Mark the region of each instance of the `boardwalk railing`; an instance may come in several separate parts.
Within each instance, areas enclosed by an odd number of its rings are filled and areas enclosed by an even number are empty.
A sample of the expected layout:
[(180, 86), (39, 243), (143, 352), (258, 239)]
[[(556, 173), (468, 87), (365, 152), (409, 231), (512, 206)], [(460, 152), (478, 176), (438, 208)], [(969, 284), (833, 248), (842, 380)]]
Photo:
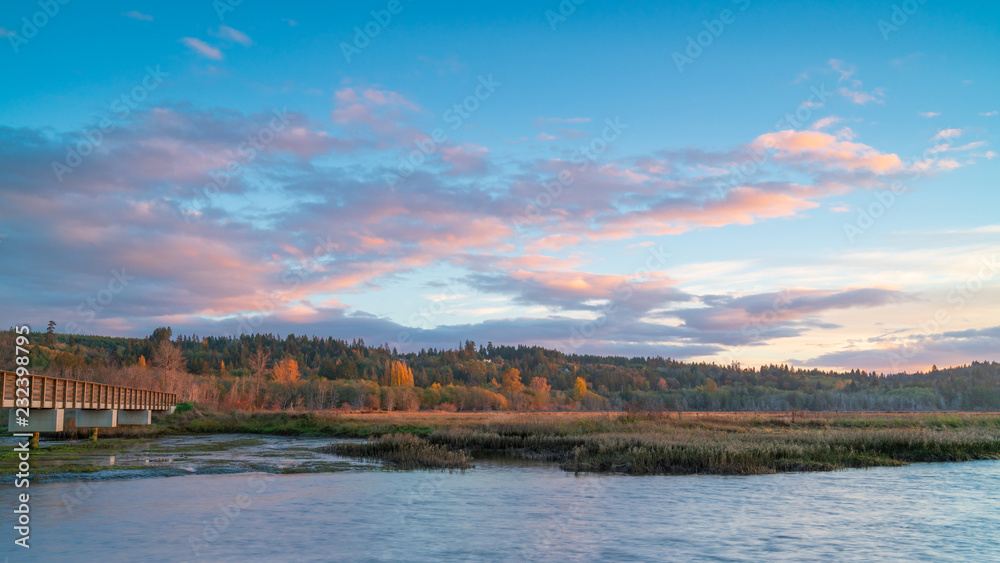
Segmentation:
[(38, 409), (109, 409), (132, 410), (166, 410), (178, 403), (176, 394), (44, 376), (30, 375), (20, 378), (14, 372), (0, 371), (2, 375), (2, 408), (12, 408), (16, 407), (16, 399), (24, 397), (23, 391), (18, 395), (17, 388), (18, 379), (29, 378), (30, 398), (30, 407)]

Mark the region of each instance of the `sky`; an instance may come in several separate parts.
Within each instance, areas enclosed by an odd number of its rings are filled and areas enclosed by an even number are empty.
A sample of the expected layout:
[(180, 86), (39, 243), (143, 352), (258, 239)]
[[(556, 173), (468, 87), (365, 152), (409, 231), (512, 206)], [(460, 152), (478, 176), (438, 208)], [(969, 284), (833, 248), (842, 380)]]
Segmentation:
[(464, 342), (539, 345), (570, 353), (669, 357), (681, 360), (898, 372), (1000, 359), (1000, 232), (996, 130), (1000, 127), (1000, 6), (993, 2), (604, 2), (592, 0), (419, 3), (410, 1), (268, 3), (250, 0), (85, 3), (6, 1), (0, 18), (0, 190), (0, 323), (82, 334), (145, 336), (160, 325), (185, 334), (295, 333), (387, 344), (402, 351), (458, 346)]

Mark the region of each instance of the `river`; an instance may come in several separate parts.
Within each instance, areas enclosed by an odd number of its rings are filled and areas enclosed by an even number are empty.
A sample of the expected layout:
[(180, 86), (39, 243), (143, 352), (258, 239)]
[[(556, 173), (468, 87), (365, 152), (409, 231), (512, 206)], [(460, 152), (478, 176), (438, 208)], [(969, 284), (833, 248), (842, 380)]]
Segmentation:
[[(1000, 561), (1000, 462), (986, 461), (816, 473), (767, 475), (745, 477), (570, 475), (549, 464), (482, 462), (466, 473), (351, 470), (329, 473), (278, 475), (263, 473), (224, 474), (32, 484), (31, 560), (128, 561), (597, 561), (759, 561), (854, 560)], [(24, 557), (7, 541), (4, 550), (16, 562)]]

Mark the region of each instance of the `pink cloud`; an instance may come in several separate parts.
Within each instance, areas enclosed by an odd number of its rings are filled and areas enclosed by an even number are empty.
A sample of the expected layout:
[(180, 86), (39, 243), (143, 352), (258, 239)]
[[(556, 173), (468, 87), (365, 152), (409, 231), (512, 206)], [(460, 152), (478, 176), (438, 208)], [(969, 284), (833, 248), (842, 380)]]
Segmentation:
[(252, 40), (244, 33), (226, 25), (221, 25), (215, 36), (238, 43), (246, 47), (252, 46)]
[(806, 131), (784, 130), (759, 136), (752, 144), (755, 148), (776, 150), (775, 160), (787, 160), (807, 164), (822, 164), (851, 171), (864, 170), (879, 174), (895, 171), (902, 169), (902, 162), (896, 154), (885, 154), (867, 145), (838, 139), (836, 136), (816, 131)]
[(415, 114), (424, 113), (424, 109), (401, 94), (392, 91), (371, 89), (359, 90), (352, 87), (348, 87), (337, 91), (334, 95), (335, 108), (331, 114), (332, 122), (349, 127), (366, 127), (377, 136), (377, 145), (384, 148), (388, 144), (410, 143), (418, 137), (427, 135), (409, 124)]
[(769, 191), (748, 187), (738, 187), (730, 190), (724, 197), (708, 201), (700, 205), (694, 202), (665, 202), (647, 210), (631, 212), (609, 220), (599, 233), (592, 233), (591, 238), (624, 238), (638, 234), (649, 235), (679, 234), (700, 227), (718, 227), (735, 224), (749, 225), (763, 219), (794, 216), (801, 211), (814, 208), (819, 204), (795, 195)]
[(456, 146), (449, 146), (441, 148), (442, 160), (452, 166), (450, 173), (459, 174), (477, 174), (486, 171), (487, 167), (487, 158), (491, 151), (485, 147), (477, 145), (473, 143), (464, 143)]
[(223, 60), (223, 55), (219, 49), (211, 46), (204, 42), (196, 38), (188, 37), (184, 37), (180, 41), (197, 53), (207, 58), (215, 60)]

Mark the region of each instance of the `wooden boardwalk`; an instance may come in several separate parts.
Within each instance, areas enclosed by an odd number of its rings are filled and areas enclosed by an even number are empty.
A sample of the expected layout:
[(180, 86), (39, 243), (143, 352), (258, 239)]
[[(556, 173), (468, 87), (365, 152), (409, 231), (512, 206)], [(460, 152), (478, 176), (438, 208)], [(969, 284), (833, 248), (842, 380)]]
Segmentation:
[(20, 378), (14, 372), (0, 371), (2, 375), (2, 408), (16, 408), (16, 399), (25, 397), (24, 392), (18, 392), (18, 379), (29, 379), (30, 393), (30, 408), (39, 409), (106, 409), (163, 411), (177, 404), (177, 394), (66, 379), (34, 375), (30, 375)]

